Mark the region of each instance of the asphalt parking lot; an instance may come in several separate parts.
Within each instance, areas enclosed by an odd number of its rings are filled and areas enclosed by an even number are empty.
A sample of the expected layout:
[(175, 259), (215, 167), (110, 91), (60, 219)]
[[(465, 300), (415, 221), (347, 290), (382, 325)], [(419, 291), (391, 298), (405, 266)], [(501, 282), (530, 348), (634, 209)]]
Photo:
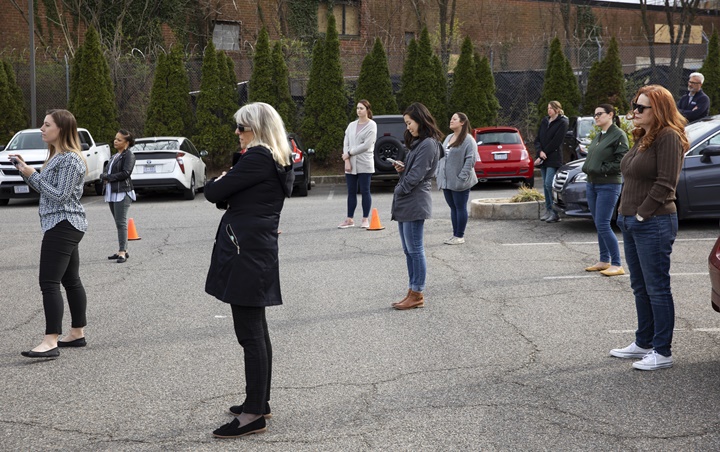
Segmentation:
[[(609, 357), (609, 350), (634, 340), (635, 314), (628, 276), (610, 278), (582, 271), (597, 258), (596, 234), (591, 221), (570, 218), (553, 225), (538, 221), (470, 221), (464, 246), (442, 244), (452, 234), (449, 211), (440, 192), (433, 192), (434, 218), (425, 224), (425, 245), (429, 261), (425, 309), (400, 312), (389, 307), (407, 292), (406, 270), (395, 223), (390, 221), (391, 184), (373, 184), (373, 198), (385, 230), (335, 229), (345, 214), (345, 188), (340, 183), (315, 186), (308, 197), (288, 199), (281, 221), (280, 254), (284, 306), (267, 309), (274, 354), (271, 406), (273, 413), (267, 433), (235, 440), (214, 440), (212, 430), (231, 419), (226, 408), (243, 400), (244, 384), (241, 349), (234, 338), (229, 307), (205, 294), (203, 288), (215, 231), (222, 213), (200, 196), (190, 202), (168, 194), (143, 197), (129, 209), (142, 239), (130, 243), (128, 262), (120, 265), (106, 259), (117, 247), (113, 219), (100, 196), (83, 197), (91, 227), (81, 243), (81, 272), (88, 294), (88, 348), (62, 351), (59, 360), (33, 361), (19, 355), (39, 343), (45, 326), (37, 277), (41, 235), (35, 202), (14, 202), (0, 209), (0, 260), (3, 340), (0, 344), (0, 450), (207, 451), (246, 448), (259, 451), (472, 450), (720, 450), (720, 315), (711, 310), (707, 255), (718, 234), (718, 221), (682, 222), (672, 256), (672, 285), (676, 304), (675, 367), (655, 372), (633, 371), (630, 361)], [(471, 191), (471, 198), (509, 196), (517, 186), (493, 183)]]

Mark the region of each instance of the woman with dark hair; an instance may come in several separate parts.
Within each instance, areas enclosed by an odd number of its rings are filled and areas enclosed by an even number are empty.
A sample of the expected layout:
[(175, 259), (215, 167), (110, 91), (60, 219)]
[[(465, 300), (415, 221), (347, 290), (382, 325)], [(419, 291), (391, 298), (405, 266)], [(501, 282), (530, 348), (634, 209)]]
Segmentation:
[(369, 228), (369, 218), (372, 202), (370, 187), (371, 176), (375, 172), (374, 165), (374, 147), (377, 135), (377, 125), (372, 119), (372, 113), (369, 101), (363, 99), (358, 102), (356, 109), (358, 120), (351, 122), (346, 129), (342, 157), (345, 163), (345, 173), (348, 192), (347, 207), (347, 218), (337, 227), (343, 229), (355, 226), (353, 218), (357, 203), (357, 193), (359, 188), (362, 198), (362, 206), (363, 214), (361, 224), (362, 228)]
[(124, 263), (129, 257), (127, 250), (128, 239), (127, 224), (127, 215), (131, 202), (136, 200), (136, 196), (131, 179), (135, 164), (135, 157), (130, 148), (134, 145), (135, 140), (132, 134), (126, 130), (119, 130), (116, 134), (114, 141), (114, 146), (117, 151), (113, 156), (107, 166), (107, 172), (102, 174), (101, 178), (104, 182), (104, 199), (108, 204), (116, 225), (119, 247), (119, 251), (107, 258), (120, 263)]
[(242, 404), (231, 406), (229, 410), (236, 419), (216, 429), (212, 434), (221, 438), (233, 438), (266, 431), (266, 419), (271, 417), (270, 396), (272, 369), (272, 350), (266, 315), (266, 306), (282, 305), (280, 285), (278, 250), (278, 226), (285, 198), (291, 196), (294, 178), (290, 148), (282, 119), (273, 107), (265, 103), (257, 102), (245, 105), (235, 113), (236, 131), (242, 148), (246, 150), (230, 170), (208, 184), (205, 189), (205, 198), (212, 203), (226, 201), (227, 207), (217, 231), (205, 287), (207, 293), (226, 303), (230, 304), (236, 337), (244, 352), (245, 398)]
[(477, 145), (471, 133), (471, 127), (467, 115), (458, 111), (452, 116), (449, 126), (453, 133), (447, 136), (443, 144), (444, 157), (439, 160), (436, 177), (438, 188), (442, 190), (446, 201), (450, 208), (453, 231), (453, 236), (443, 243), (451, 245), (457, 245), (465, 243), (464, 234), (468, 219), (467, 203), (469, 198), (470, 189), (478, 182), (474, 167), (478, 157), (478, 150)]
[(542, 119), (535, 141), (536, 159), (534, 163), (536, 167), (540, 166), (543, 183), (546, 212), (541, 216), (540, 220), (550, 223), (560, 221), (559, 216), (552, 208), (552, 184), (556, 171), (562, 164), (562, 144), (569, 125), (569, 120), (564, 114), (560, 101), (549, 101), (547, 108), (548, 116)]
[(671, 348), (674, 325), (674, 303), (671, 291), (670, 271), (672, 247), (677, 233), (678, 223), (675, 201), (675, 195), (684, 153), (690, 148), (684, 127), (687, 121), (677, 110), (673, 97), (668, 90), (658, 85), (649, 85), (641, 88), (634, 97), (631, 116), (635, 126), (633, 133), (635, 144), (622, 160), (621, 165), (623, 184), (617, 222), (623, 234), (625, 255), (634, 296), (638, 320), (635, 341), (625, 348), (612, 349), (610, 355), (621, 358), (642, 358), (632, 364), (638, 370), (654, 370), (671, 367), (673, 363)]
[[(84, 208), (80, 200), (82, 194), (87, 165), (82, 155), (75, 117), (68, 110), (52, 110), (47, 113), (40, 129), (43, 141), (48, 144), (49, 155), (40, 172), (25, 164), (20, 154), (9, 156), (29, 186), (40, 193), (39, 212), (43, 237), (41, 247), (39, 278), (46, 323), (45, 335), (41, 343), (31, 350), (22, 352), (23, 356), (34, 358), (53, 358), (59, 356), (59, 347), (81, 347), (86, 345), (84, 330), (86, 323), (86, 293), (79, 275), (79, 244), (87, 229), (87, 222)], [(61, 284), (66, 292), (71, 318), (71, 328), (69, 334), (59, 341), (64, 311)]]
[(609, 104), (601, 104), (595, 109), (594, 118), (596, 124), (601, 130), (587, 147), (587, 157), (581, 170), (587, 175), (586, 190), (588, 205), (597, 229), (600, 257), (597, 263), (584, 269), (589, 272), (597, 271), (606, 276), (615, 276), (624, 274), (620, 259), (619, 243), (611, 226), (611, 222), (620, 193), (622, 185), (622, 178), (620, 172), (620, 163), (629, 146), (626, 134), (620, 127), (620, 120), (613, 106)]
[(400, 176), (394, 192), (391, 210), (391, 219), (398, 222), (401, 242), (406, 259), (409, 279), (409, 289), (404, 299), (391, 305), (396, 309), (403, 310), (423, 307), (426, 276), (426, 261), (423, 242), (424, 228), (424, 221), (431, 217), (431, 180), (436, 171), (440, 148), (439, 140), (443, 137), (436, 124), (435, 120), (423, 104), (413, 103), (404, 112), (406, 130), (404, 134), (405, 144), (408, 149), (405, 163), (398, 161), (393, 165)]

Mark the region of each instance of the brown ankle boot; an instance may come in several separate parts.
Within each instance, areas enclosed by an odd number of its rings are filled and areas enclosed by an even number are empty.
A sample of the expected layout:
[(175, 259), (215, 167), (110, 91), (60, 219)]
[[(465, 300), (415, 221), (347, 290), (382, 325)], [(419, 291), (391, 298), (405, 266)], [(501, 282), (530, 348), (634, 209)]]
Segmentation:
[(408, 291), (406, 295), (403, 299), (398, 302), (395, 302), (390, 305), (393, 307), (406, 301), (410, 295), (412, 291), (411, 289), (408, 289)]
[(393, 307), (398, 310), (404, 310), (424, 307), (424, 297), (422, 292), (416, 292), (411, 290), (407, 298)]

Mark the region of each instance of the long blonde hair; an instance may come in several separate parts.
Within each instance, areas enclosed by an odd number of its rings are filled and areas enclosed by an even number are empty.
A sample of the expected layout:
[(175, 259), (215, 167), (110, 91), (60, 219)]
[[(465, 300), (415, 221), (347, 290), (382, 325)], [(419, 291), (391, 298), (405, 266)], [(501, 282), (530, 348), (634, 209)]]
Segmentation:
[(291, 152), (288, 141), (285, 127), (282, 119), (275, 109), (269, 104), (261, 102), (256, 102), (247, 104), (238, 110), (234, 116), (237, 123), (250, 127), (254, 135), (253, 140), (248, 144), (248, 148), (252, 146), (263, 146), (269, 149), (275, 161), (281, 165), (286, 166), (290, 165), (291, 159)]
[(73, 114), (67, 110), (59, 109), (46, 111), (46, 116), (51, 116), (55, 124), (60, 130), (58, 141), (59, 150), (54, 144), (48, 144), (48, 157), (44, 163), (42, 168), (44, 169), (50, 160), (59, 152), (72, 152), (78, 155), (82, 160), (85, 166), (87, 174), (87, 162), (83, 155), (77, 128), (77, 121)]

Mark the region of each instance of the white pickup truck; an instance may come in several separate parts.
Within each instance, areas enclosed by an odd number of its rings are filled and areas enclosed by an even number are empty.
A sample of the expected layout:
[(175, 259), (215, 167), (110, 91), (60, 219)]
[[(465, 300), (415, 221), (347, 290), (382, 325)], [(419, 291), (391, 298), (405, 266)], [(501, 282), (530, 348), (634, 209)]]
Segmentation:
[[(27, 129), (16, 133), (6, 146), (0, 146), (0, 206), (9, 204), (9, 199), (38, 198), (39, 194), (29, 187), (24, 181), (17, 170), (9, 160), (9, 154), (19, 154), (26, 163), (39, 171), (48, 156), (48, 146), (42, 139), (40, 129)], [(85, 185), (94, 185), (96, 194), (102, 195), (102, 183), (100, 177), (109, 161), (111, 156), (109, 144), (96, 143), (90, 134), (86, 129), (78, 128), (82, 149), (82, 154), (87, 161), (88, 171), (85, 177)]]

